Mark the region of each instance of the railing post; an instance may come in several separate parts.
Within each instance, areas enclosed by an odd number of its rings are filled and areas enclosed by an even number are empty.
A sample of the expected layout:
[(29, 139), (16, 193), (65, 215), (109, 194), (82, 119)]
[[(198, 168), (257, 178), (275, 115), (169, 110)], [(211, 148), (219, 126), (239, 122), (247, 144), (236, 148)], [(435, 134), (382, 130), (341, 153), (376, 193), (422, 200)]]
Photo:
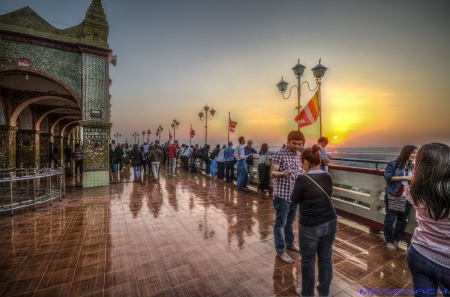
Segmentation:
[(11, 210), (11, 216), (13, 216), (13, 184), (12, 186), (13, 181), (12, 172), (10, 172), (10, 194)]

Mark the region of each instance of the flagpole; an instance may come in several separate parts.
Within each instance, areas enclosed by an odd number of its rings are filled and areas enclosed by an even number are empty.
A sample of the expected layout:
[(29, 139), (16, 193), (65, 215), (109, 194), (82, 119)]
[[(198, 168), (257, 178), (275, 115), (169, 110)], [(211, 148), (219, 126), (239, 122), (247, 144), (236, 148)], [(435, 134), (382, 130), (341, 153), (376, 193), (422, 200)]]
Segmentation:
[(319, 79), (318, 84), (318, 90), (319, 106), (319, 113), (320, 119), (319, 123), (320, 127), (320, 137), (322, 137), (322, 117), (321, 100), (321, 82)]
[(229, 142), (229, 138), (230, 126), (230, 120), (231, 122), (230, 111), (229, 113), (229, 118), (228, 125), (229, 123), (228, 128), (228, 141), (227, 146)]

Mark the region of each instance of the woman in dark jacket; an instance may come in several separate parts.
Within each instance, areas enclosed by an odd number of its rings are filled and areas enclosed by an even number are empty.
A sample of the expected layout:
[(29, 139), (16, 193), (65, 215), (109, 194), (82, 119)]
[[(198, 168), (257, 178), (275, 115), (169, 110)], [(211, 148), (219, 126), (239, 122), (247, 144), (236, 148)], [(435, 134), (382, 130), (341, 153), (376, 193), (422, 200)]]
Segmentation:
[(139, 149), (137, 144), (134, 144), (133, 147), (132, 151), (130, 152), (131, 166), (132, 166), (134, 171), (134, 175), (135, 179), (134, 180), (135, 182), (139, 180), (141, 175), (141, 165), (142, 167), (141, 158), (141, 152)]
[[(417, 147), (412, 145), (405, 145), (402, 149), (398, 158), (394, 161), (389, 162), (385, 169), (384, 178), (386, 180), (385, 195), (384, 199), (386, 207), (386, 211), (384, 223), (384, 236), (389, 250), (394, 250), (399, 249), (398, 241), (402, 240), (404, 230), (406, 226), (406, 221), (410, 210), (412, 206), (410, 203), (406, 202), (406, 208), (404, 213), (389, 210), (388, 205), (388, 192), (392, 195), (400, 195), (399, 191), (403, 187), (407, 186), (411, 180), (414, 170), (413, 162), (417, 153)], [(397, 218), (394, 235), (392, 231), (394, 223)], [(405, 195), (402, 192), (401, 195)]]
[(258, 192), (263, 195), (267, 192), (266, 188), (268, 187), (269, 183), (270, 167), (265, 164), (267, 159), (270, 158), (268, 148), (269, 150), (269, 147), (267, 143), (263, 143), (259, 152), (259, 158), (258, 171), (259, 183)]
[(72, 154), (72, 151), (69, 145), (67, 144), (64, 150), (65, 160), (64, 164), (65, 162), (68, 166), (71, 162)]

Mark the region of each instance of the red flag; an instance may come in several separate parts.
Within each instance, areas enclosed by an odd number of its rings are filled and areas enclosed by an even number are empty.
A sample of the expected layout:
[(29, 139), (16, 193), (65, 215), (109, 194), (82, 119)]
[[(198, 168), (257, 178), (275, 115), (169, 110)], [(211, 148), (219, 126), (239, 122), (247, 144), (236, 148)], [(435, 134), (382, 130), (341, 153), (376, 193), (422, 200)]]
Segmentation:
[(191, 127), (190, 132), (190, 137), (193, 138), (194, 138), (195, 134), (195, 132)]
[(301, 110), (300, 114), (297, 115), (294, 120), (296, 121), (299, 127), (302, 127), (307, 126), (312, 124), (317, 120), (319, 112), (319, 106), (317, 92), (316, 92), (305, 107)]
[(169, 131), (169, 141), (173, 140), (172, 139), (171, 131)]
[(230, 120), (229, 126), (230, 132), (235, 132), (235, 129), (238, 123), (234, 121), (231, 120), (231, 117)]
[(156, 135), (157, 136), (159, 136), (159, 130), (158, 128)]

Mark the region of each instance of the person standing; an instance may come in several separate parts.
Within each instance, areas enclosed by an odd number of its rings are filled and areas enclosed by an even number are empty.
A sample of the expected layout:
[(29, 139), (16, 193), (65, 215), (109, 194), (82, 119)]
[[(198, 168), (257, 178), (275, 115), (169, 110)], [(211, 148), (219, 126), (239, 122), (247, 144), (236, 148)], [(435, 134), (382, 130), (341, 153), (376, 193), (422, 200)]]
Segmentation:
[(114, 150), (114, 154), (116, 161), (117, 162), (118, 162), (120, 171), (123, 170), (124, 156), (124, 151), (121, 145), (119, 143)]
[(298, 204), (300, 211), (298, 230), (298, 238), (300, 246), (301, 256), (301, 269), (302, 279), (301, 286), (294, 291), (301, 296), (314, 296), (315, 280), (315, 261), (317, 255), (318, 261), (318, 279), (317, 288), (319, 292), (319, 296), (328, 296), (333, 275), (332, 256), (332, 247), (336, 235), (338, 223), (337, 216), (333, 206), (331, 197), (333, 188), (333, 182), (330, 174), (320, 169), (321, 159), (319, 146), (313, 146), (302, 151), (301, 156), (301, 162), (306, 174), (297, 175), (291, 197), (292, 203)]
[(322, 160), (320, 168), (321, 169), (325, 171), (328, 171), (328, 164), (329, 164), (331, 160), (331, 156), (327, 154), (326, 150), (325, 149), (329, 142), (327, 137), (321, 137), (318, 139), (318, 143), (315, 145), (320, 148), (321, 162)]
[(235, 150), (233, 147), (233, 142), (230, 141), (228, 144), (228, 149), (227, 147), (224, 151), (225, 167), (225, 173), (226, 183), (233, 183), (234, 177), (234, 163), (235, 165), (234, 158), (234, 154)]
[(182, 157), (183, 159), (184, 169), (185, 171), (189, 171), (189, 158), (192, 153), (194, 145), (193, 147), (193, 145), (189, 146), (191, 147), (187, 146), (184, 152)]
[(49, 168), (52, 168), (52, 161), (54, 161), (57, 166), (60, 166), (60, 164), (57, 159), (56, 157), (58, 153), (59, 152), (57, 147), (54, 146), (53, 142), (50, 142), (49, 145)]
[(269, 160), (270, 163), (269, 147), (267, 143), (263, 143), (259, 152), (259, 161), (258, 168), (259, 184), (258, 191), (260, 194), (264, 194), (267, 192), (267, 188), (269, 184), (270, 176), (270, 166), (266, 165), (266, 161)]
[[(151, 167), (151, 171), (155, 180), (158, 180), (159, 169), (160, 163), (163, 157), (162, 151), (160, 149), (158, 145), (159, 144), (155, 144), (153, 149), (148, 151), (147, 160)], [(149, 171), (150, 173), (150, 169), (149, 167)]]
[[(399, 249), (398, 243), (403, 237), (403, 233), (406, 226), (407, 218), (412, 206), (411, 204), (407, 202), (404, 213), (393, 211), (388, 208), (388, 192), (392, 195), (400, 197), (400, 196), (404, 195), (403, 189), (408, 186), (414, 172), (414, 162), (417, 152), (417, 147), (412, 145), (405, 145), (402, 149), (397, 159), (388, 163), (385, 170), (384, 177), (386, 182), (384, 202), (385, 200), (386, 211), (384, 223), (384, 235), (385, 241), (389, 250), (395, 250)], [(393, 232), (393, 226), (396, 219), (397, 219), (394, 235)]]
[(415, 230), (406, 254), (406, 259), (411, 275), (414, 288), (415, 296), (436, 296), (439, 288), (443, 296), (450, 296), (450, 176), (450, 146), (440, 143), (429, 143), (421, 147), (418, 151), (415, 163), (415, 172), (410, 186), (405, 189), (406, 200), (413, 205), (416, 210), (416, 219), (418, 226)]
[(75, 175), (79, 175), (78, 174), (82, 175), (83, 171), (83, 152), (81, 149), (80, 143), (76, 143), (78, 144), (75, 144), (74, 156), (75, 166)]
[(220, 144), (217, 144), (216, 147), (211, 154), (210, 158), (211, 160), (211, 177), (213, 177), (213, 179), (216, 175), (217, 167), (217, 157), (220, 151)]
[(237, 188), (239, 193), (244, 193), (244, 188), (248, 187), (247, 186), (248, 176), (247, 172), (246, 163), (245, 162), (248, 157), (253, 155), (253, 153), (250, 153), (250, 155), (245, 155), (244, 149), (245, 139), (244, 137), (239, 137), (239, 144), (236, 148), (234, 154), (235, 159), (236, 157), (237, 163)]
[(131, 153), (130, 152), (131, 166), (133, 167), (134, 173), (134, 180), (135, 182), (139, 181), (141, 174), (141, 165), (142, 167), (141, 158), (141, 152), (137, 144), (134, 144)]
[(218, 172), (218, 180), (222, 180), (223, 182), (224, 177), (225, 165), (225, 161), (224, 152), (227, 147), (224, 143), (217, 156)]
[(191, 153), (191, 168), (195, 168), (197, 160), (197, 152), (199, 149), (199, 145), (197, 144), (195, 144)]
[(171, 176), (174, 177), (176, 176), (176, 168), (177, 158), (178, 142), (176, 139), (173, 144), (169, 147), (168, 154), (168, 155), (170, 162), (171, 172)]
[(276, 153), (272, 159), (271, 171), (271, 175), (273, 179), (274, 187), (273, 205), (276, 211), (276, 216), (274, 226), (274, 238), (276, 251), (279, 257), (286, 263), (294, 263), (293, 259), (286, 253), (286, 248), (299, 252), (299, 248), (294, 243), (294, 237), (293, 226), (298, 210), (298, 204), (293, 204), (290, 197), (298, 173), (302, 168), (300, 161), (300, 154), (297, 150), (305, 144), (305, 138), (302, 132), (293, 130), (288, 134), (287, 141), (287, 146)]
[(244, 147), (244, 153), (249, 156), (245, 161), (246, 165), (246, 169), (248, 173), (247, 185), (245, 186), (248, 186), (255, 175), (253, 165), (253, 154), (257, 154), (257, 151), (251, 146), (253, 146), (253, 142), (252, 140), (248, 140), (247, 142), (247, 146)]
[(66, 144), (66, 146), (64, 150), (65, 161), (63, 162), (65, 163), (68, 168), (71, 162), (72, 155), (72, 151), (69, 145), (70, 144)]

